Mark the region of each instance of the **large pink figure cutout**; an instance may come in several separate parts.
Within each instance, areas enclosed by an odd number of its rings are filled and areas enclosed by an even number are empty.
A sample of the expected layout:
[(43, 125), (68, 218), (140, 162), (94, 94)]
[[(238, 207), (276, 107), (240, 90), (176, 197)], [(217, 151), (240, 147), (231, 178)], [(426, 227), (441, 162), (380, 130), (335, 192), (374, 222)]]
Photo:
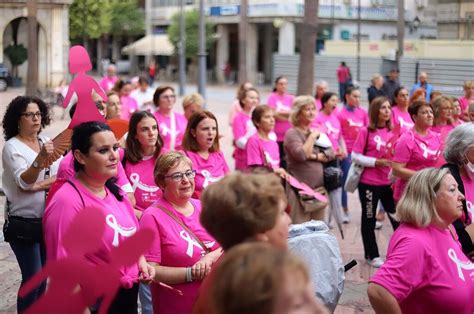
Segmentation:
[(65, 107), (68, 105), (73, 94), (76, 93), (77, 97), (77, 101), (76, 110), (72, 119), (68, 127), (71, 129), (84, 122), (94, 121), (103, 122), (105, 123), (105, 120), (98, 110), (95, 103), (92, 98), (92, 91), (95, 91), (106, 102), (107, 97), (96, 81), (86, 73), (92, 69), (91, 61), (87, 52), (84, 47), (78, 45), (70, 48), (69, 55), (69, 70), (71, 74), (76, 74), (76, 75), (70, 84), (63, 103)]
[(47, 291), (32, 305), (23, 313), (56, 313), (83, 314), (88, 307), (96, 304), (97, 300), (103, 298), (98, 313), (106, 313), (112, 301), (120, 287), (120, 275), (119, 268), (136, 263), (145, 250), (151, 245), (153, 238), (153, 233), (146, 229), (139, 230), (135, 235), (124, 240), (120, 246), (111, 250), (109, 262), (93, 266), (87, 259), (85, 255), (95, 253), (101, 246), (101, 240), (105, 227), (105, 216), (101, 211), (93, 208), (84, 208), (74, 219), (62, 240), (70, 255), (65, 258), (50, 262), (38, 273), (20, 289), (19, 295), (23, 296), (28, 294), (31, 290), (45, 280), (49, 278)]

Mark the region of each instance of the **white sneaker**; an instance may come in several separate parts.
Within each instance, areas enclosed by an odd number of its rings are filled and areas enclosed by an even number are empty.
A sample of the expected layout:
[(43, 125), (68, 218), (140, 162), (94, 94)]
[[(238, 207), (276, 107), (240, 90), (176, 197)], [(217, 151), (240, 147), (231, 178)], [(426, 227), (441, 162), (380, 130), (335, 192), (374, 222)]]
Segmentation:
[(383, 226), (383, 222), (377, 220), (375, 224), (375, 229), (378, 230), (382, 228)]
[(345, 225), (346, 224), (350, 222), (350, 217), (348, 212), (343, 212), (342, 217), (342, 221)]
[(378, 257), (372, 259), (371, 260), (367, 259), (367, 263), (373, 267), (375, 268), (379, 268), (384, 264), (384, 260), (382, 258)]

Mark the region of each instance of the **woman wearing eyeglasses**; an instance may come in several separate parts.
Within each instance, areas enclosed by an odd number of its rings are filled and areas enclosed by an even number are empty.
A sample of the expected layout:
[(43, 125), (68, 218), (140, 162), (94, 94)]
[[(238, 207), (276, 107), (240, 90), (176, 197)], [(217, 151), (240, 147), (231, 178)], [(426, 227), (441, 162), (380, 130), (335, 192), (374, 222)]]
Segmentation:
[[(45, 261), (45, 252), (41, 221), (45, 206), (46, 192), (55, 180), (59, 162), (49, 164), (47, 160), (54, 148), (52, 142), (39, 134), (44, 127), (50, 124), (50, 113), (46, 104), (37, 97), (19, 96), (12, 100), (7, 108), (2, 122), (4, 137), (6, 141), (2, 153), (3, 168), (2, 185), (7, 199), (4, 234), (5, 241), (9, 243), (17, 259), (22, 275), (22, 285), (37, 272), (40, 271)], [(39, 297), (44, 290), (45, 285), (41, 285), (26, 297), (17, 299), (17, 309), (20, 314)]]
[(187, 124), (187, 119), (181, 114), (174, 111), (173, 107), (176, 102), (176, 97), (174, 89), (169, 86), (161, 86), (156, 89), (153, 97), (153, 101), (158, 110), (155, 113), (159, 128), (160, 134), (164, 142), (164, 147), (168, 150), (177, 150), (181, 149), (182, 142)]
[(181, 296), (177, 291), (165, 288), (161, 285), (155, 284), (151, 285), (154, 312), (162, 314), (175, 313), (190, 313), (197, 296), (201, 282), (210, 271), (212, 266), (222, 252), (217, 243), (200, 224), (201, 202), (191, 198), (195, 185), (194, 180), (196, 173), (192, 168), (191, 160), (179, 152), (170, 152), (160, 156), (157, 160), (154, 171), (155, 182), (163, 192), (163, 196), (145, 211), (140, 221), (141, 228), (148, 228), (155, 232), (154, 240), (150, 248), (145, 254), (145, 258), (155, 269), (156, 273), (155, 280), (169, 285), (175, 289), (181, 291)]

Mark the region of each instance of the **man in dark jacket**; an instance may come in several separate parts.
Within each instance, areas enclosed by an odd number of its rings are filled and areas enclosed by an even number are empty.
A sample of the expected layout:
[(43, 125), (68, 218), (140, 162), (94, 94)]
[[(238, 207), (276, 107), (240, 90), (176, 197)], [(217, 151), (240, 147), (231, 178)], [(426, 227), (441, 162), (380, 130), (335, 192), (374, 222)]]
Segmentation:
[(399, 71), (397, 68), (393, 68), (389, 73), (389, 74), (386, 78), (382, 89), (384, 93), (390, 100), (393, 104), (395, 90), (399, 88), (400, 87), (400, 83), (398, 78), (399, 76)]

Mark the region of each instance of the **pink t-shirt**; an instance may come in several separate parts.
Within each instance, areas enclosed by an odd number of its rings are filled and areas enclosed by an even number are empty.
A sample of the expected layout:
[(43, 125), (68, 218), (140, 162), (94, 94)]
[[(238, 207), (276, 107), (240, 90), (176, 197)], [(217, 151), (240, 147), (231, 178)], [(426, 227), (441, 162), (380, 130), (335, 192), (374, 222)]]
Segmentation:
[(110, 77), (106, 76), (100, 81), (99, 86), (106, 92), (112, 89), (119, 78), (116, 76)]
[[(158, 110), (154, 114), (157, 120), (159, 128), (160, 134), (164, 142), (164, 147), (168, 150), (177, 150), (181, 149), (182, 142), (187, 125), (187, 121), (183, 114), (171, 111), (170, 116), (163, 116)], [(171, 116), (174, 116), (174, 122), (172, 121)]]
[(358, 107), (352, 111), (348, 110), (346, 106), (342, 106), (344, 107), (338, 111), (337, 116), (341, 124), (342, 133), (346, 146), (348, 153), (351, 153), (354, 144), (358, 134), (361, 128), (368, 126), (368, 115), (364, 108)]
[(318, 128), (322, 132), (323, 132), (327, 135), (331, 142), (334, 150), (336, 153), (339, 149), (339, 142), (342, 138), (341, 128), (341, 124), (335, 112), (331, 113), (329, 116), (321, 111), (317, 114), (316, 119), (312, 122), (312, 127)]
[(454, 240), (448, 229), (441, 230), (433, 226), (429, 226), (425, 228), (419, 228), (402, 223), (393, 234), (388, 247), (387, 260), (369, 281), (382, 286), (392, 294), (399, 304), (403, 313), (423, 314), (442, 313), (470, 314), (474, 313), (474, 266), (464, 254), (458, 241)]
[(232, 103), (231, 108), (229, 114), (229, 125), (232, 126), (233, 121), (237, 113), (242, 111), (242, 107), (238, 99), (237, 99)]
[[(277, 112), (285, 113), (289, 113), (291, 110), (294, 98), (294, 96), (290, 94), (285, 94), (281, 96), (274, 92), (270, 94), (267, 100), (267, 105), (274, 109)], [(276, 133), (278, 142), (282, 142), (284, 140), (284, 136), (286, 132), (291, 126), (290, 121), (283, 121), (275, 120), (275, 127), (274, 132)]]
[(121, 96), (120, 99), (121, 105), (120, 119), (124, 120), (129, 121), (132, 114), (134, 112), (138, 109), (138, 104), (136, 100), (130, 96)]
[(206, 188), (210, 184), (219, 181), (223, 177), (229, 172), (229, 168), (222, 152), (221, 151), (210, 153), (207, 159), (204, 158), (196, 152), (189, 151), (185, 151), (185, 153), (191, 160), (193, 164), (193, 169), (196, 170), (195, 185), (195, 190), (200, 192)]
[(350, 73), (348, 68), (347, 67), (339, 66), (337, 69), (337, 74), (338, 82), (341, 83), (345, 83), (349, 80), (350, 76)]
[(232, 128), (234, 141), (234, 151), (233, 156), (235, 160), (235, 166), (237, 170), (244, 170), (247, 168), (245, 151), (244, 149), (247, 142), (250, 137), (256, 133), (256, 129), (251, 120), (250, 116), (246, 112), (241, 111), (236, 113), (232, 124)]
[(125, 172), (129, 180), (133, 190), (136, 202), (136, 208), (142, 211), (151, 205), (151, 204), (162, 196), (162, 192), (155, 183), (153, 174), (156, 158), (153, 156), (147, 156), (137, 163), (135, 165), (126, 160), (125, 167)]
[[(163, 266), (176, 267), (190, 267), (200, 260), (202, 256), (205, 252), (196, 240), (183, 229), (182, 227), (163, 211), (155, 206), (150, 206), (144, 213), (140, 221), (140, 227), (153, 230), (155, 234), (154, 240), (149, 250), (144, 254), (147, 261), (157, 263)], [(165, 314), (190, 313), (197, 296), (201, 281), (195, 281), (188, 283), (183, 283), (171, 285), (171, 286), (183, 292), (182, 297), (175, 292), (155, 284), (151, 284), (152, 295), (155, 313)], [(219, 247), (218, 243), (211, 237), (200, 223), (201, 204), (199, 200), (190, 199), (195, 211), (188, 217), (183, 215), (172, 207), (170, 203), (161, 197), (155, 204), (165, 208), (171, 212), (179, 219), (212, 251)]]
[(444, 138), (454, 129), (454, 125), (446, 124), (448, 125), (440, 126), (442, 125), (432, 126), (431, 129), (432, 131), (441, 135), (445, 135)]
[(463, 96), (459, 98), (460, 108), (461, 106), (461, 112), (460, 117), (461, 119), (464, 118), (465, 114), (465, 112), (468, 108), (469, 107), (469, 103), (470, 101), (474, 101), (474, 97), (473, 97), (469, 99)]
[[(393, 161), (406, 164), (406, 168), (416, 171), (429, 167), (435, 166), (440, 154), (441, 144), (440, 135), (429, 130), (427, 136), (422, 136), (413, 131), (409, 131), (402, 135), (396, 144)], [(398, 201), (400, 198), (407, 182), (397, 177), (394, 187), (394, 199)]]
[(258, 133), (252, 136), (247, 143), (245, 150), (246, 154), (246, 160), (247, 166), (251, 166), (258, 165), (271, 167), (273, 169), (280, 167), (280, 161), (279, 148), (277, 142), (270, 139), (266, 140), (261, 138)]
[[(367, 147), (366, 144), (368, 128), (362, 128), (360, 131), (353, 148), (353, 152), (380, 159), (382, 158), (386, 159), (390, 159), (391, 141), (393, 135), (391, 131), (386, 128), (378, 129), (369, 133)], [(360, 182), (365, 184), (377, 186), (390, 185), (390, 181), (388, 177), (390, 171), (390, 167), (365, 167), (360, 179)], [(363, 152), (365, 147), (365, 153)]]
[[(62, 179), (66, 180), (71, 178), (75, 176), (74, 163), (74, 158), (72, 152), (73, 151), (69, 151), (60, 162), (57, 174), (57, 179)], [(125, 192), (132, 192), (130, 184), (126, 175), (123, 167), (121, 163), (118, 163), (117, 168), (117, 180), (116, 184)]]
[[(101, 210), (106, 217), (104, 222), (106, 226), (104, 233), (101, 239), (101, 248), (95, 253), (87, 255), (87, 259), (94, 265), (108, 263), (111, 249), (118, 246), (128, 237), (132, 236), (138, 230), (138, 222), (135, 216), (134, 211), (127, 197), (125, 195), (122, 201), (118, 201), (112, 193), (106, 188), (107, 195), (102, 199), (93, 194), (87, 189), (75, 178), (70, 178), (79, 191), (79, 193), (75, 190), (73, 186), (67, 182), (62, 185), (49, 202), (45, 210), (43, 219), (44, 233), (47, 255), (47, 260), (56, 260), (68, 256), (68, 254), (62, 242), (62, 238), (76, 214), (85, 207), (91, 207)], [(129, 267), (125, 267), (120, 270), (122, 276), (121, 281), (121, 285), (126, 288), (130, 288), (135, 282), (138, 282), (138, 264)], [(84, 206), (80, 197), (81, 195), (84, 201)]]
[(399, 126), (400, 131), (400, 135), (412, 129), (414, 125), (413, 120), (412, 120), (408, 111), (401, 111), (399, 107), (395, 106), (393, 107), (392, 108), (392, 123), (394, 127)]

